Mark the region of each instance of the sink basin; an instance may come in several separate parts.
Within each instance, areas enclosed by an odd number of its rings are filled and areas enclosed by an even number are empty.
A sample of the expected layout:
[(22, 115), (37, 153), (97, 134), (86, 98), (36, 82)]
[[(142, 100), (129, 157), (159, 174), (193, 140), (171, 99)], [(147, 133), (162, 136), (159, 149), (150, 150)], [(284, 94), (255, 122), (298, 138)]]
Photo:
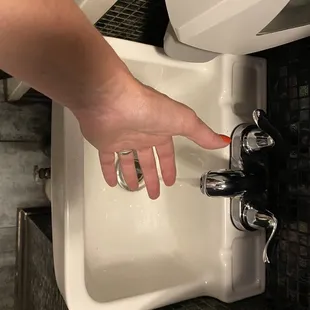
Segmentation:
[[(265, 269), (262, 257), (265, 238), (264, 232), (243, 232), (236, 229), (231, 222), (229, 199), (221, 198), (210, 198), (201, 194), (199, 187), (199, 178), (203, 172), (229, 167), (229, 148), (212, 151), (204, 150), (187, 139), (179, 137), (174, 138), (178, 174), (176, 184), (169, 188), (161, 184), (161, 197), (152, 202), (144, 189), (133, 193), (119, 186), (112, 188), (108, 187), (102, 176), (97, 152), (81, 135), (78, 123), (69, 110), (54, 103), (52, 119), (52, 169), (51, 192), (53, 223), (53, 239), (55, 270), (58, 286), (70, 310), (133, 310), (152, 309), (179, 301), (202, 295), (212, 296), (225, 302), (231, 302), (262, 293), (265, 286)], [(256, 108), (266, 109), (266, 66), (264, 60), (247, 56), (222, 55), (207, 63), (188, 63), (173, 60), (164, 55), (161, 49), (141, 44), (113, 38), (106, 38), (137, 79), (186, 104), (195, 110), (200, 117), (219, 133), (230, 135), (234, 128), (241, 123), (251, 121), (251, 113)]]

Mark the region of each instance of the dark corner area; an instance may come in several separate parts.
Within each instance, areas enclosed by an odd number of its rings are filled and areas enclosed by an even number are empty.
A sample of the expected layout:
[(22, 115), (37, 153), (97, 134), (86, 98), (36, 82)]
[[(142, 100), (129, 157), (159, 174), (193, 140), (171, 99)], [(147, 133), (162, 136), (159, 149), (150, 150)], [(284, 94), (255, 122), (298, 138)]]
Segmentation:
[(273, 122), (281, 132), (286, 144), (289, 154), (288, 158), (285, 163), (278, 161), (276, 157), (271, 159), (270, 173), (271, 177), (270, 184), (270, 207), (279, 218), (280, 225), (274, 245), (273, 250), (274, 259), (268, 270), (268, 284), (267, 291), (270, 298), (274, 298), (285, 307), (293, 309), (310, 309), (310, 303), (310, 195), (309, 190), (310, 186), (309, 170), (310, 158), (309, 148), (310, 144), (310, 114), (309, 91), (310, 67), (310, 41), (308, 38), (261, 53), (267, 59), (268, 65), (268, 112)]

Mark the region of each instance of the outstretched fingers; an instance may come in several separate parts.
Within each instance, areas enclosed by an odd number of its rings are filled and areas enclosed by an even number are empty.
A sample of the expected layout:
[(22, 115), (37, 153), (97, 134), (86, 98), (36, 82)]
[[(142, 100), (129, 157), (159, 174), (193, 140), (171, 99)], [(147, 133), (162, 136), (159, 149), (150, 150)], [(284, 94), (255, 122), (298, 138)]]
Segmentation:
[(161, 170), (162, 177), (164, 182), (166, 186), (171, 186), (175, 183), (176, 177), (176, 169), (175, 158), (174, 147), (173, 142), (171, 137), (171, 140), (168, 142), (162, 145), (156, 146), (156, 151), (159, 159)]
[(117, 185), (117, 177), (115, 167), (115, 154), (113, 153), (109, 153), (99, 152), (99, 157), (102, 171), (104, 178), (106, 182), (109, 186), (114, 187)]
[(148, 148), (141, 150), (137, 151), (138, 156), (140, 165), (143, 173), (144, 179), (149, 197), (154, 200), (158, 198), (160, 194), (160, 187), (159, 180), (156, 163), (154, 155), (153, 148)]

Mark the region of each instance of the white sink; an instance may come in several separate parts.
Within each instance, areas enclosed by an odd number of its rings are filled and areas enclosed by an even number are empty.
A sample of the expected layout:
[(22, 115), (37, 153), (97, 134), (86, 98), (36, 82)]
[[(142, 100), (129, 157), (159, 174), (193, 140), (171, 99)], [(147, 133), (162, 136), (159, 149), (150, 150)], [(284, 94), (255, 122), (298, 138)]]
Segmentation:
[[(83, 139), (76, 120), (69, 111), (55, 104), (53, 108), (52, 149), (52, 190), (53, 238), (55, 269), (58, 286), (70, 310), (133, 310), (152, 309), (196, 296), (211, 296), (226, 302), (231, 302), (262, 293), (265, 286), (265, 269), (262, 257), (265, 236), (263, 232), (241, 232), (233, 226), (230, 217), (230, 199), (208, 197), (201, 194), (199, 187), (199, 178), (203, 172), (229, 167), (229, 148), (213, 151), (204, 150), (188, 140), (180, 137), (174, 138), (178, 176), (176, 184), (170, 188), (161, 185), (161, 197), (154, 202), (149, 199), (145, 189), (137, 192), (130, 192), (120, 187), (110, 189), (103, 179), (96, 150)], [(165, 56), (162, 50), (154, 47), (117, 39), (107, 38), (108, 41), (138, 79), (175, 99), (188, 105), (217, 132), (229, 135), (236, 126), (245, 121), (251, 121), (251, 113), (256, 108), (266, 109), (265, 95), (266, 69), (264, 60), (252, 57), (226, 55), (218, 57), (210, 62), (197, 64), (174, 61)]]

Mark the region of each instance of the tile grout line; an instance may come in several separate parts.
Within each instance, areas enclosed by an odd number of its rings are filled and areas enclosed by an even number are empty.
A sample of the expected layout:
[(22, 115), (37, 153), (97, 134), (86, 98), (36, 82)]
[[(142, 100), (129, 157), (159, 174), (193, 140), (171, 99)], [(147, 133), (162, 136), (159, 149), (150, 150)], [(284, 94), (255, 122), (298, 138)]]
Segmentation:
[(14, 225), (16, 226), (12, 226), (0, 227), (0, 231), (1, 230), (12, 228), (16, 228), (18, 226)]

